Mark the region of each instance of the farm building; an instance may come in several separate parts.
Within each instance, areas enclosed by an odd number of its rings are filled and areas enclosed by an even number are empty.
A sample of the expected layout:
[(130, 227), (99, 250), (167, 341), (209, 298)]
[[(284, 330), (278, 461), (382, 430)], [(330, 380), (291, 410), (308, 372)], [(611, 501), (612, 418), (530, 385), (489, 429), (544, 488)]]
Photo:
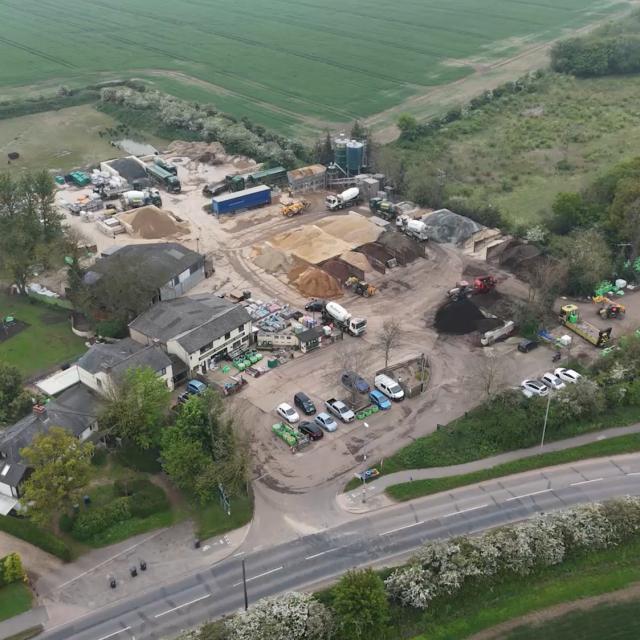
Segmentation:
[(155, 293), (150, 303), (159, 301), (172, 299), (184, 294), (205, 278), (205, 262), (203, 256), (175, 242), (128, 245), (105, 251), (85, 275), (83, 280), (86, 285), (94, 286), (107, 278), (119, 278), (123, 271), (135, 267), (141, 277), (145, 277), (145, 282), (153, 286)]
[(300, 191), (321, 190), (325, 188), (326, 184), (326, 167), (320, 164), (317, 164), (289, 171), (287, 174), (289, 186), (293, 191)]

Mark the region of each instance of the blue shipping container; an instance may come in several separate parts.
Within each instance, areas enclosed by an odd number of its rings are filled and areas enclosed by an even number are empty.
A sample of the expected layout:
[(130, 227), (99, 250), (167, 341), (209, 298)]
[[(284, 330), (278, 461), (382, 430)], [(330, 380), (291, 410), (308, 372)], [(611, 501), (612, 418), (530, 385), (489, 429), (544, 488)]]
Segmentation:
[(271, 190), (269, 186), (264, 185), (224, 195), (213, 197), (211, 206), (212, 212), (219, 215), (222, 214), (232, 213), (265, 205), (271, 203)]

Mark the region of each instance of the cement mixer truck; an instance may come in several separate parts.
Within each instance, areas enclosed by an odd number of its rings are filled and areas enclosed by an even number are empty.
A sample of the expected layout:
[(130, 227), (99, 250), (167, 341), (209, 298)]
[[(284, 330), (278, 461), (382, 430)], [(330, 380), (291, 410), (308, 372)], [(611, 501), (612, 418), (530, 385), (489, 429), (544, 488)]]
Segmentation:
[(404, 216), (402, 218), (402, 229), (405, 234), (420, 241), (424, 241), (428, 240), (427, 225), (423, 222), (419, 220), (409, 219)]
[(345, 309), (340, 305), (332, 301), (326, 304), (322, 313), (323, 321), (334, 324), (342, 330), (354, 336), (359, 336), (365, 333), (367, 324), (367, 320), (363, 318), (355, 318)]
[(333, 211), (338, 210), (357, 205), (360, 201), (360, 190), (356, 187), (348, 189), (341, 193), (336, 195), (332, 194), (326, 197), (326, 206), (328, 210)]

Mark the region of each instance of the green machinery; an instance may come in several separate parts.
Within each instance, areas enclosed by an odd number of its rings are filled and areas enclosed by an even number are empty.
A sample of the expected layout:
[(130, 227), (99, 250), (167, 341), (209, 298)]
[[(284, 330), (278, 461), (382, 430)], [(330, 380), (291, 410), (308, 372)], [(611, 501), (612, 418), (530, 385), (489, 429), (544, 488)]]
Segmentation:
[(374, 197), (369, 200), (369, 204), (370, 210), (386, 220), (395, 220), (396, 218), (401, 212), (398, 205), (379, 197)]
[(290, 447), (296, 447), (299, 445), (302, 435), (298, 433), (290, 426), (282, 422), (272, 425), (272, 430), (274, 434), (286, 443)]

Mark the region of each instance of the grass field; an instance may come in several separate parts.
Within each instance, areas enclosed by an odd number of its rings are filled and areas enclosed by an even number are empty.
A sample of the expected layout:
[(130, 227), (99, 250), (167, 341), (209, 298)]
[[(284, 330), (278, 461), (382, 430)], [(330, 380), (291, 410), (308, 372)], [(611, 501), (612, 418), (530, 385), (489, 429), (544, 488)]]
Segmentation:
[(32, 604), (32, 595), (30, 590), (24, 583), (14, 583), (0, 588), (0, 621), (4, 620), (29, 610)]
[(16, 366), (27, 376), (42, 372), (54, 366), (73, 361), (86, 350), (83, 340), (72, 333), (68, 319), (68, 312), (35, 303), (18, 296), (8, 296), (0, 293), (0, 316), (13, 316), (18, 320), (26, 322), (29, 326), (19, 333), (0, 343), (0, 359)]
[(59, 110), (0, 120), (0, 154), (4, 159), (7, 153), (14, 151), (20, 153), (20, 158), (4, 168), (14, 171), (43, 168), (55, 171), (62, 172), (109, 158), (125, 155), (121, 150), (110, 145), (107, 138), (100, 137), (97, 132), (118, 126), (118, 121), (88, 105), (83, 105)]
[(502, 640), (538, 640), (543, 637), (547, 640), (563, 640), (574, 637), (583, 640), (637, 640), (640, 636), (640, 619), (638, 615), (640, 605), (638, 601), (624, 603), (601, 605), (591, 610), (572, 612), (557, 620), (547, 622), (543, 624), (521, 627), (504, 636)]
[(273, 0), (267, 4), (259, 0), (184, 0), (179, 3), (168, 0), (89, 0), (80, 4), (71, 0), (4, 0), (0, 6), (0, 87), (32, 86), (57, 78), (61, 83), (131, 76), (159, 79), (163, 86), (188, 97), (198, 85), (221, 109), (253, 118), (266, 125), (289, 129), (291, 119), (304, 125), (347, 122), (381, 112), (430, 87), (445, 84), (472, 73), (475, 65), (513, 56), (525, 46), (555, 38), (565, 32), (599, 20), (628, 6), (628, 2), (612, 0), (567, 0), (534, 4), (511, 0), (472, 0), (432, 0), (428, 3), (400, 0), (392, 5), (384, 0), (371, 0), (364, 5), (358, 0), (329, 0), (319, 3)]
[(640, 99), (640, 85), (635, 76), (580, 79), (550, 73), (539, 82), (535, 92), (507, 96), (477, 111), (431, 136), (405, 145), (402, 151), (410, 165), (429, 159), (446, 173), (448, 194), (466, 196), (475, 201), (496, 206), (514, 223), (526, 225), (539, 222), (549, 214), (554, 197), (561, 191), (578, 191), (592, 182), (595, 177), (620, 161), (635, 157), (640, 143), (640, 112), (634, 107)]

